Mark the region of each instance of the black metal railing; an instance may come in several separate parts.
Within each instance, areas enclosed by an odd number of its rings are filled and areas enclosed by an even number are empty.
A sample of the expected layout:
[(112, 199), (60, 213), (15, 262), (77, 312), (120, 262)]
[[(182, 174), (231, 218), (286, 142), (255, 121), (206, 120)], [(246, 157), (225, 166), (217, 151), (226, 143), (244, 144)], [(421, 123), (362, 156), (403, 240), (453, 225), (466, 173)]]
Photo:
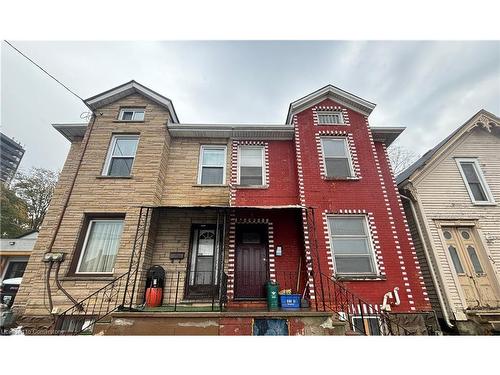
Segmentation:
[(91, 334), (96, 323), (102, 320), (119, 308), (125, 289), (126, 279), (129, 273), (125, 273), (104, 286), (62, 313), (57, 317), (53, 334), (56, 335), (76, 335), (84, 333)]
[(361, 335), (413, 335), (410, 331), (397, 322), (392, 316), (385, 311), (380, 310), (378, 306), (368, 303), (347, 289), (342, 283), (327, 275), (319, 273), (323, 287), (319, 294), (316, 294), (316, 309), (322, 311), (330, 311), (335, 313), (341, 321), (345, 321), (349, 326), (350, 330)]

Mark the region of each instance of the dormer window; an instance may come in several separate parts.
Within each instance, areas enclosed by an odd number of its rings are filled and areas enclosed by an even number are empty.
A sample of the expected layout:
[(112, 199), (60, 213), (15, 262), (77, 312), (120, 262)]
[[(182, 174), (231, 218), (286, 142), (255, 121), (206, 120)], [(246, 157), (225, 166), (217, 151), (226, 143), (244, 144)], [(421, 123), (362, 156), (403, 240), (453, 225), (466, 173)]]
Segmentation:
[(143, 108), (122, 108), (120, 111), (119, 116), (119, 120), (122, 121), (144, 121), (144, 117), (145, 109)]
[(317, 112), (318, 118), (318, 124), (323, 125), (340, 125), (344, 124), (344, 122), (342, 112), (338, 111), (319, 111)]

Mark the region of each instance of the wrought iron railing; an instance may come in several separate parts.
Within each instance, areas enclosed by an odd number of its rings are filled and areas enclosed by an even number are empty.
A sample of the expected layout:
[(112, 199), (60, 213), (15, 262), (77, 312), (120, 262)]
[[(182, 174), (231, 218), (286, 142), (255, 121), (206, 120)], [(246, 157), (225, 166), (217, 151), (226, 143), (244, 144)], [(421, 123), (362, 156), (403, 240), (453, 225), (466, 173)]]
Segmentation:
[(351, 331), (363, 335), (413, 335), (410, 331), (397, 322), (396, 319), (385, 311), (382, 311), (378, 305), (368, 303), (347, 289), (342, 283), (330, 276), (320, 273), (319, 276), (321, 280), (323, 287), (319, 294), (316, 295), (317, 300), (315, 305), (317, 310), (334, 312), (338, 316), (341, 321), (345, 321), (348, 325)]

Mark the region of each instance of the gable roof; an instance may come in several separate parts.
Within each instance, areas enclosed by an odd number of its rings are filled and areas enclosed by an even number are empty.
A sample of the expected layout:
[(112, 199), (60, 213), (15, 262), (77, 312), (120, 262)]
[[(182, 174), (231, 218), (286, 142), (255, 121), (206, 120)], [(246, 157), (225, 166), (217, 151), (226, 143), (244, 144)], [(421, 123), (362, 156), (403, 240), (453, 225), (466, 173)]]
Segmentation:
[(481, 109), (464, 123), (434, 147), (428, 151), (420, 158), (397, 176), (396, 180), (398, 185), (404, 182), (413, 176), (418, 171), (422, 170), (425, 166), (429, 164), (434, 155), (436, 155), (445, 145), (453, 143), (456, 140), (464, 133), (476, 127), (481, 126), (485, 128), (489, 131), (491, 131), (491, 127), (496, 126), (500, 127), (500, 118), (497, 116), (483, 109)]
[(327, 98), (329, 98), (353, 110), (368, 116), (377, 105), (348, 92), (347, 92), (330, 84), (291, 103), (289, 109), (286, 120), (286, 124), (291, 124), (293, 115)]
[(167, 109), (171, 116), (172, 123), (179, 123), (173, 104), (171, 100), (144, 86), (133, 80), (84, 100), (84, 103), (93, 110), (103, 107), (103, 106), (114, 102), (133, 93), (138, 93), (148, 98)]

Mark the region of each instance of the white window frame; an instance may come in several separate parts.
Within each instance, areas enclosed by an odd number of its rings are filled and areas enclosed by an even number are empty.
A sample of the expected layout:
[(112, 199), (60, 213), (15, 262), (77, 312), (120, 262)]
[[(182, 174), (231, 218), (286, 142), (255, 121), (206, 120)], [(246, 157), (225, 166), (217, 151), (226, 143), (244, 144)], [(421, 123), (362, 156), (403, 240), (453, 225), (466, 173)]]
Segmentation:
[[(347, 179), (355, 179), (356, 177), (354, 170), (350, 148), (349, 143), (347, 137), (337, 136), (321, 136), (320, 138), (322, 158), (323, 164), (323, 170), (324, 174), (327, 179), (340, 179), (338, 180)], [(328, 176), (326, 162), (325, 152), (325, 148), (323, 142), (326, 139), (342, 139), (344, 142), (344, 148), (346, 152), (351, 176), (343, 177)]]
[[(462, 178), (468, 193), (471, 200), (474, 205), (491, 205), (496, 204), (492, 193), (489, 187), (483, 174), (477, 158), (455, 158), (455, 162), (456, 162)], [(479, 179), (479, 181), (488, 201), (476, 201), (472, 192), (465, 174), (462, 168), (461, 162), (473, 163), (475, 171)]]
[[(379, 277), (380, 273), (376, 259), (376, 254), (372, 237), (367, 215), (339, 214), (330, 214), (326, 216), (327, 220), (328, 234), (328, 242), (330, 245), (330, 250), (333, 262), (334, 268), (334, 273), (336, 276), (348, 278), (361, 278), (365, 277), (372, 278)], [(339, 273), (337, 270), (335, 255), (335, 250), (333, 246), (332, 235), (332, 231), (330, 223), (330, 219), (335, 217), (348, 218), (357, 217), (361, 217), (365, 219), (363, 221), (366, 234), (369, 245), (369, 253), (371, 260), (374, 272), (370, 273)], [(348, 238), (348, 236), (343, 236), (343, 238)], [(360, 237), (354, 235), (351, 237)]]
[[(114, 223), (120, 222), (124, 225), (124, 219), (91, 219), (88, 224), (84, 242), (81, 250), (78, 263), (76, 269), (75, 274), (81, 275), (90, 274), (94, 275), (95, 274), (101, 274), (110, 275), (114, 274), (115, 268), (114, 268), (109, 272), (83, 272), (79, 271), (84, 255), (85, 254), (89, 236), (92, 228), (92, 225), (96, 222), (105, 222), (109, 223), (116, 222)], [(120, 236), (119, 244), (120, 246), (121, 238)], [(118, 255), (119, 247), (118, 245), (117, 253)]]
[(237, 185), (241, 186), (240, 185), (241, 162), (241, 150), (245, 148), (248, 149), (261, 149), (262, 155), (262, 159), (261, 157), (262, 163), (261, 173), (262, 175), (262, 184), (260, 185), (243, 185), (243, 187), (251, 186), (267, 186), (266, 175), (266, 171), (265, 150), (265, 146), (263, 145), (240, 145), (238, 148), (237, 174)]
[[(318, 125), (322, 126), (324, 125), (328, 126), (333, 125), (346, 125), (342, 111), (336, 110), (317, 110), (316, 113), (318, 117)], [(340, 122), (338, 123), (321, 123), (319, 119), (320, 114), (321, 115), (339, 115), (340, 117)]]
[[(144, 121), (145, 117), (145, 108), (121, 108), (119, 114), (119, 118), (118, 116), (119, 121), (128, 122), (140, 122)], [(123, 116), (125, 112), (133, 112), (132, 119), (128, 120), (123, 119)], [(143, 113), (142, 120), (135, 119), (136, 113)]]
[[(227, 145), (201, 145), (200, 148), (199, 160), (198, 167), (198, 171), (197, 184), (207, 186), (221, 186), (226, 184), (226, 175), (227, 153)], [(223, 150), (224, 154), (223, 173), (223, 179), (221, 184), (202, 184), (202, 171), (203, 167), (215, 167), (213, 166), (207, 166), (203, 165), (203, 154), (204, 150)]]
[[(127, 177), (131, 176), (137, 154), (137, 150), (139, 146), (139, 135), (133, 135), (129, 134), (125, 135), (114, 134), (111, 139), (110, 145), (108, 151), (102, 173), (102, 176), (113, 177), (119, 178), (122, 177)], [(133, 158), (131, 169), (131, 173), (127, 176), (110, 176), (109, 173), (110, 168), (112, 159), (116, 157), (117, 158)], [(134, 155), (129, 155), (113, 156), (113, 151), (115, 146), (118, 139), (133, 139), (137, 140), (136, 151)]]

